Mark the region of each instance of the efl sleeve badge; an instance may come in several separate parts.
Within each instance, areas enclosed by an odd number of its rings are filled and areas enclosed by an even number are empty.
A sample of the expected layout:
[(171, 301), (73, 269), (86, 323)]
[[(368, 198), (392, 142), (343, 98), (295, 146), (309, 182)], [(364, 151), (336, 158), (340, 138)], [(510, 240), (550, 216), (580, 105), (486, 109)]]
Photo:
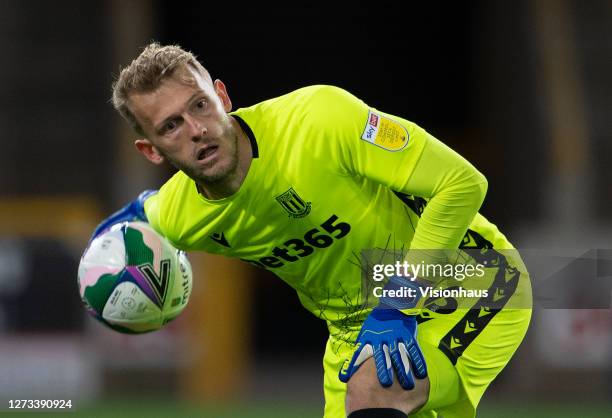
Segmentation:
[(376, 113), (370, 110), (368, 116), (368, 120), (363, 133), (361, 139), (387, 150), (393, 152), (402, 150), (408, 143), (409, 139), (409, 135), (407, 131), (400, 123)]

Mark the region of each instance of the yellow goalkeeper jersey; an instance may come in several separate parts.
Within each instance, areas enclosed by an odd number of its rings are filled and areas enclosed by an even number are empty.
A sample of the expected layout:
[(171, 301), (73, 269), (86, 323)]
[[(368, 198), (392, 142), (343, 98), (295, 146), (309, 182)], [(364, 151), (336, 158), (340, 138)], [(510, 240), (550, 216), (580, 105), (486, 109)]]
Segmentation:
[(180, 249), (203, 251), (238, 258), (272, 271), (296, 290), (303, 305), (317, 316), (333, 322), (359, 315), (362, 302), (362, 250), (371, 249), (401, 250), (490, 246), (497, 248), (512, 248), (497, 228), (477, 213), (486, 192), (486, 180), (470, 163), (412, 122), (374, 109), (344, 90), (329, 86), (310, 86), (232, 113), (250, 139), (254, 157), (243, 184), (233, 196), (217, 200), (209, 200), (199, 194), (194, 181), (182, 172), (176, 173), (145, 205), (146, 214), (153, 227)]

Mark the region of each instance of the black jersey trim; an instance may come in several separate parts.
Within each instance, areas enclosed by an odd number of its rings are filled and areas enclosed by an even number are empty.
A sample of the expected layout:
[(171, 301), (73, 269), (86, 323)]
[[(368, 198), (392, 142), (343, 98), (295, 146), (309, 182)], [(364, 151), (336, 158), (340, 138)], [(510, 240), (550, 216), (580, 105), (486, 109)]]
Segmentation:
[(251, 147), (252, 151), (252, 158), (258, 158), (259, 156), (258, 145), (254, 134), (249, 126), (243, 119), (236, 115), (232, 115), (239, 124), (242, 129), (246, 134), (250, 142)]
[[(474, 230), (467, 229), (458, 249), (477, 249), (481, 251), (468, 253), (479, 263), (490, 266), (499, 266), (493, 282), (489, 289), (489, 295), (478, 300), (470, 309), (439, 342), (438, 349), (444, 353), (454, 366), (464, 352), (489, 323), (505, 306), (512, 295), (516, 292), (521, 274), (517, 268), (510, 266), (506, 257), (494, 249), (492, 243)], [(395, 195), (418, 216), (421, 216), (427, 204), (426, 200), (420, 197), (394, 191)], [(416, 318), (418, 323), (426, 322), (432, 318), (422, 314)], [(442, 314), (451, 314), (454, 310), (447, 312), (443, 310), (437, 311)]]

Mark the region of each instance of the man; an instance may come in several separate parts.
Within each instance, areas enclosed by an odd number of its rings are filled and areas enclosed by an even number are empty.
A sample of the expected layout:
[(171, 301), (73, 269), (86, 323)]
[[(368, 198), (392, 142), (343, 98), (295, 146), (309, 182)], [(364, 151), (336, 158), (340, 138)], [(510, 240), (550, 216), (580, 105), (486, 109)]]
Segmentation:
[[(330, 334), (324, 359), (325, 418), (379, 418), (417, 416), (472, 417), (483, 392), (512, 356), (527, 330), (530, 309), (510, 309), (513, 300), (529, 298), (528, 276), (518, 257), (506, 257), (499, 251), (513, 248), (496, 227), (477, 213), (486, 193), (486, 180), (472, 165), (412, 122), (373, 109), (343, 90), (328, 86), (311, 86), (231, 113), (232, 104), (224, 83), (213, 79), (193, 55), (176, 46), (161, 46), (153, 42), (122, 72), (113, 87), (113, 105), (139, 135), (135, 147), (155, 165), (167, 161), (179, 170), (158, 192), (147, 192), (102, 223), (94, 235), (120, 220), (144, 219), (180, 249), (205, 251), (236, 257), (272, 271), (297, 290), (302, 305), (327, 322)], [(441, 308), (438, 299), (421, 297), (417, 291), (408, 298), (395, 298), (390, 291), (427, 288), (431, 276), (398, 272), (377, 292), (386, 292), (375, 307), (370, 304), (368, 254), (399, 252), (402, 259), (417, 262), (427, 254), (428, 262), (441, 256), (433, 250), (460, 248), (478, 250), (468, 263), (489, 262), (491, 295), (478, 298), (468, 306), (451, 306), (449, 297)]]

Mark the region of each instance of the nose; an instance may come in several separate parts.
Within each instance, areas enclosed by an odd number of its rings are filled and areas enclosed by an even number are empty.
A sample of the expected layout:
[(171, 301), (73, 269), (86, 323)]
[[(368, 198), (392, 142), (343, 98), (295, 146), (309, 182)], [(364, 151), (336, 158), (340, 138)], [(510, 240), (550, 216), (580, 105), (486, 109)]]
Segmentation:
[(205, 126), (199, 121), (195, 118), (190, 116), (185, 117), (186, 122), (190, 128), (190, 135), (193, 141), (197, 142), (203, 138), (207, 134), (207, 130)]

